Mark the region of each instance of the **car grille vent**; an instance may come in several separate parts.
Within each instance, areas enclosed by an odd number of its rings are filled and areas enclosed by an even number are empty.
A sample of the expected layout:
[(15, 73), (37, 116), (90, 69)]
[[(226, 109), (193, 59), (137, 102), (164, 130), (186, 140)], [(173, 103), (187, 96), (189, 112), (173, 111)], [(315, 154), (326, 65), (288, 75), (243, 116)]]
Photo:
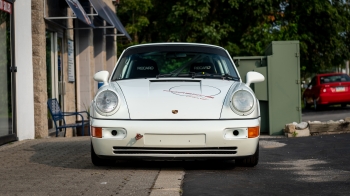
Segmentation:
[(233, 147), (213, 148), (147, 148), (127, 147), (113, 147), (113, 153), (116, 154), (236, 154), (237, 152), (237, 147)]

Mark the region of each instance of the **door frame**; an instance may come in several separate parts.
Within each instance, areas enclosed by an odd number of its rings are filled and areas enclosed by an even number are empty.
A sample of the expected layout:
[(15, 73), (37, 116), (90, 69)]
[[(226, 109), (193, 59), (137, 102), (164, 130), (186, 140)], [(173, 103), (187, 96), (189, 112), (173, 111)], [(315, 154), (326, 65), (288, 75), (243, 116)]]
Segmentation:
[[(63, 50), (64, 46), (63, 37), (58, 32), (47, 29), (47, 33), (50, 33), (50, 43), (46, 44), (50, 44), (51, 52), (50, 50), (51, 64), (46, 66), (51, 66), (51, 78), (46, 77), (48, 78), (46, 79), (51, 79), (51, 94), (52, 96), (47, 98), (56, 98), (58, 101), (60, 105), (62, 112), (64, 112), (64, 96), (65, 92), (63, 78), (64, 74), (63, 69), (63, 54), (64, 54)], [(58, 51), (58, 39), (62, 40), (61, 41), (60, 49), (59, 50)], [(61, 55), (60, 56), (60, 72), (59, 69), (59, 51), (60, 50)], [(53, 122), (54, 123), (52, 119), (51, 120), (53, 126)]]
[(10, 28), (11, 32), (10, 33), (11, 39), (10, 37), (11, 53), (11, 57), (10, 55), (11, 61), (11, 65), (10, 69), (11, 75), (11, 98), (12, 128), (12, 133), (8, 133), (10, 134), (4, 136), (0, 136), (0, 145), (11, 142), (16, 141), (18, 141), (17, 132), (17, 127), (16, 98), (16, 75), (17, 69), (15, 59), (15, 38), (14, 17), (14, 0), (7, 0), (7, 2), (11, 4), (11, 8), (10, 23), (11, 27)]

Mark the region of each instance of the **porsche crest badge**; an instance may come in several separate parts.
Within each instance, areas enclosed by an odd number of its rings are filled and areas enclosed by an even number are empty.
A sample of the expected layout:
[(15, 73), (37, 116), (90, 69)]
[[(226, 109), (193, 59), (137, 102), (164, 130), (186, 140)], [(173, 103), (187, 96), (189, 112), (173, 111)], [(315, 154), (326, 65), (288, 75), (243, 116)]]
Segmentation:
[(172, 110), (173, 115), (174, 114), (177, 114), (178, 112), (178, 110)]

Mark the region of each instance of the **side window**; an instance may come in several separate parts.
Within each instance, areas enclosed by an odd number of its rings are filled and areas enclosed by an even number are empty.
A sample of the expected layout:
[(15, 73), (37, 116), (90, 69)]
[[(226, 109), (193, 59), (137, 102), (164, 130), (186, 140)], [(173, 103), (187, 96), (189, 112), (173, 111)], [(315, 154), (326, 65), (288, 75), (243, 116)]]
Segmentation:
[(343, 76), (342, 74), (341, 81), (350, 81), (350, 77), (348, 75), (344, 74)]

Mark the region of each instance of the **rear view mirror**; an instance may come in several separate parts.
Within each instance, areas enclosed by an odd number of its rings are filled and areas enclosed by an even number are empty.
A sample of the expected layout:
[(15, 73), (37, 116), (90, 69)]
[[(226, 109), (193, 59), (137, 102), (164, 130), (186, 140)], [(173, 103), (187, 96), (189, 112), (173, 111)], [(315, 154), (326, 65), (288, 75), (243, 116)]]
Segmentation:
[(247, 73), (246, 76), (246, 85), (249, 86), (250, 86), (251, 83), (255, 83), (264, 81), (265, 79), (265, 77), (261, 74), (257, 72), (253, 71), (251, 71)]
[(104, 84), (108, 84), (107, 80), (108, 82), (109, 72), (107, 71), (100, 71), (96, 73), (95, 72), (94, 79), (95, 81), (99, 82), (103, 82)]

